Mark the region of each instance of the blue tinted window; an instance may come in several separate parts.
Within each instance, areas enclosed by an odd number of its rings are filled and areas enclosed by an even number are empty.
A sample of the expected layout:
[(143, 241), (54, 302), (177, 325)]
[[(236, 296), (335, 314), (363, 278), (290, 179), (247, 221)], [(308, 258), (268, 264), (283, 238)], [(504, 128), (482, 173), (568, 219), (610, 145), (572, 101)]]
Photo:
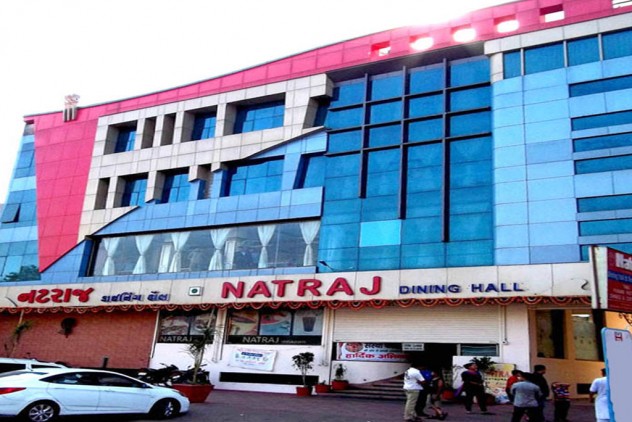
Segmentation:
[[(400, 149), (390, 149), (381, 151), (371, 152), (368, 156), (368, 165), (366, 193), (367, 197), (373, 196), (396, 195), (399, 191)], [(388, 205), (397, 209), (397, 203), (392, 203)]]
[(621, 156), (577, 161), (575, 164), (576, 173), (579, 174), (613, 171), (632, 169), (632, 155), (625, 155)]
[(243, 133), (283, 126), (284, 110), (284, 100), (270, 102), (252, 105), (243, 105), (238, 108), (237, 113), (234, 133)]
[(632, 111), (625, 111), (623, 112), (609, 113), (577, 118), (572, 119), (572, 130), (580, 130), (625, 124), (632, 123)]
[(321, 155), (319, 156), (306, 156), (302, 157), (297, 184), (297, 188), (304, 188), (324, 186), (324, 181), (326, 165), (326, 158)]
[(373, 77), (370, 84), (371, 87), (370, 92), (370, 100), (376, 100), (401, 96), (403, 92), (403, 81), (401, 73), (394, 75), (388, 75)]
[(472, 240), (491, 239), (493, 234), (492, 231), (493, 224), (492, 213), (480, 213), (478, 214), (450, 215), (450, 240), (455, 241)]
[(322, 224), (338, 224), (354, 222), (359, 222), (360, 220), (361, 205), (362, 203), (360, 199), (357, 198), (353, 199), (347, 199), (328, 202), (323, 211)]
[(615, 219), (611, 220), (592, 221), (584, 222), (580, 222), (580, 236), (606, 235), (625, 233), (632, 233), (632, 219)]
[(450, 117), (450, 125), (449, 136), (457, 136), (490, 132), (491, 130), (491, 112), (480, 112), (478, 113), (472, 113), (457, 115)]
[(344, 156), (328, 157), (327, 162), (327, 170), (325, 184), (325, 197), (327, 201), (331, 200), (354, 199), (358, 197), (359, 193), (359, 173), (360, 163), (358, 154), (353, 154)]
[(321, 126), (327, 126), (327, 122), (329, 109), (330, 105), (330, 101), (326, 100), (320, 100), (319, 103), (314, 121), (314, 127)]
[(431, 140), (443, 138), (443, 121), (442, 117), (437, 119), (433, 119), (411, 122), (408, 127), (408, 142)]
[(332, 101), (331, 102), (331, 107), (337, 107), (361, 103), (364, 101), (365, 93), (365, 84), (364, 80), (359, 80), (346, 83), (342, 83), (334, 88)]
[[(440, 216), (442, 212), (442, 195), (440, 190), (435, 190), (435, 191), (412, 193), (408, 193), (406, 203), (406, 212), (407, 218), (429, 217), (434, 216)], [(437, 179), (441, 175), (436, 175)]]
[(596, 93), (608, 92), (618, 90), (628, 89), (632, 88), (632, 76), (625, 76), (621, 77), (606, 79), (595, 81), (570, 85), (570, 97), (588, 95)]
[(490, 137), (482, 137), (459, 141), (454, 141), (450, 143), (450, 162), (453, 164), (458, 163), (490, 160), (492, 155), (492, 146)]
[(140, 206), (144, 205), (145, 201), (145, 196), (147, 184), (147, 177), (140, 177), (138, 178), (130, 178), (126, 180), (123, 194), (121, 204), (121, 206), (132, 206), (136, 205)]
[(402, 105), (401, 101), (394, 101), (390, 102), (375, 104), (371, 105), (369, 109), (370, 123), (379, 123), (392, 121), (397, 120), (401, 120), (402, 116)]
[(525, 59), (525, 74), (530, 74), (564, 67), (564, 55), (562, 43), (557, 43), (544, 46), (524, 49)]
[(399, 263), (400, 259), (399, 254), (399, 246), (377, 246), (375, 247), (365, 247), (360, 249), (359, 266), (358, 270), (386, 270), (399, 268)]
[(574, 140), (574, 150), (577, 152), (613, 148), (628, 146), (632, 145), (632, 132), (619, 134), (577, 139)]
[(426, 244), (416, 244), (402, 245), (401, 250), (401, 268), (428, 268), (445, 267), (445, 244), (441, 243), (428, 243)]
[(420, 117), (438, 114), (442, 113), (444, 110), (444, 102), (442, 93), (435, 95), (430, 95), (409, 99), (408, 106), (408, 117)]
[(610, 59), (632, 55), (632, 29), (619, 32), (604, 34), (602, 37), (604, 59)]
[(359, 129), (354, 131), (348, 131), (342, 132), (332, 133), (328, 135), (328, 152), (341, 152), (357, 150), (361, 148), (362, 133)]
[(397, 124), (398, 125), (390, 125), (370, 128), (368, 132), (369, 136), (369, 147), (375, 147), (382, 146), (399, 144), (401, 139), (401, 125)]
[(21, 168), (27, 168), (31, 167), (32, 164), (33, 166), (34, 154), (34, 150), (32, 149), (28, 150), (24, 150), (24, 148), (23, 148), (19, 155), (18, 160), (16, 165), (16, 169)]
[(194, 124), (191, 139), (194, 140), (198, 140), (211, 138), (215, 136), (216, 119), (216, 115), (213, 113), (204, 113), (195, 115)]
[(447, 267), (479, 266), (484, 265), (491, 265), (493, 262), (493, 241), (489, 240), (481, 240), (477, 241), (468, 241), (452, 242), (446, 245), (446, 253), (447, 257), (446, 262)]
[(450, 86), (454, 87), (486, 82), (490, 81), (490, 75), (489, 62), (487, 58), (483, 59), (450, 64)]
[(117, 153), (128, 151), (132, 151), (134, 148), (134, 144), (136, 132), (135, 128), (119, 128), (118, 133), (117, 139), (114, 152)]
[(167, 174), (165, 177), (161, 202), (166, 203), (186, 201), (189, 199), (189, 195), (190, 185), (188, 179), (188, 174), (185, 172), (179, 173)]
[(328, 115), (327, 122), (327, 127), (331, 129), (336, 129), (359, 126), (363, 124), (363, 111), (362, 107), (356, 107), (352, 108), (334, 111), (330, 111)]
[(476, 187), (470, 187), (459, 189), (450, 189), (450, 214), (456, 214), (487, 213), (491, 213), (493, 201), (492, 195), (493, 191), (488, 179), (486, 186)]
[(362, 200), (362, 211), (361, 218), (363, 222), (374, 221), (380, 221), (398, 218), (397, 195), (383, 195), (385, 196), (373, 197), (368, 197)]
[(472, 89), (455, 91), (451, 92), (449, 97), (450, 101), (450, 111), (458, 111), (486, 107), (490, 106), (491, 100), (491, 89), (488, 85), (484, 87)]
[(439, 216), (436, 217), (418, 218), (410, 218), (403, 221), (402, 228), (402, 244), (430, 243), (439, 242), (442, 240), (442, 218)]
[(591, 62), (599, 61), (599, 48), (598, 37), (592, 37), (568, 41), (567, 43), (568, 61), (568, 66), (573, 66)]
[(9, 204), (5, 205), (2, 211), (2, 216), (0, 222), (5, 223), (13, 223), (19, 221), (20, 209), (20, 204)]
[(440, 90), (444, 88), (445, 84), (444, 66), (436, 66), (428, 68), (411, 70), (409, 77), (409, 93), (413, 94), (416, 93), (421, 93)]
[(228, 187), (227, 191), (229, 196), (263, 193), (266, 192), (279, 191), (281, 187), (282, 174), (283, 168), (283, 159), (271, 159), (271, 160), (255, 163), (242, 165), (229, 169), (227, 180)]
[(407, 156), (408, 160), (406, 178), (407, 188), (406, 209), (408, 218), (432, 216), (441, 216), (442, 206), (443, 164), (443, 146), (439, 143), (409, 147)]
[(503, 53), (503, 62), (504, 78), (507, 79), (515, 77), (521, 76), (521, 51), (513, 51), (515, 52)]
[(614, 196), (610, 196), (578, 199), (578, 212), (589, 212), (604, 211), (628, 209), (632, 209), (632, 195), (618, 195)]

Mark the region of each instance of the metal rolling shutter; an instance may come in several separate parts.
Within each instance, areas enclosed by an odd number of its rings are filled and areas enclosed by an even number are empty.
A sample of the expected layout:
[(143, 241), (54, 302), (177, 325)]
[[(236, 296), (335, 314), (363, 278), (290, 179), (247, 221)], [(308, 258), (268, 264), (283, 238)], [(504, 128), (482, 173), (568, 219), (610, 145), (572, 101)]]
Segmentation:
[(436, 306), (431, 308), (415, 307), (408, 308), (388, 307), (380, 309), (366, 308), (355, 310), (344, 308), (336, 310), (333, 341), (346, 342), (421, 342), (444, 343), (498, 343), (501, 331), (501, 320), (498, 306), (459, 306), (455, 307), (441, 306)]

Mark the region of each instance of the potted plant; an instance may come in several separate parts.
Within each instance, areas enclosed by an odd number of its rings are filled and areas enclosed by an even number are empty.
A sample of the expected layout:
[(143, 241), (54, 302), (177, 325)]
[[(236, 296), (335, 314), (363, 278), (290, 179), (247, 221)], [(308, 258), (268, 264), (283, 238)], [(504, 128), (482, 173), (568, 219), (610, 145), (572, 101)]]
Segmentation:
[(210, 323), (202, 327), (199, 335), (192, 336), (191, 340), (187, 346), (187, 352), (193, 359), (193, 365), (190, 370), (186, 372), (187, 376), (182, 375), (171, 386), (181, 392), (188, 397), (191, 403), (202, 403), (207, 399), (214, 387), (210, 380), (205, 372), (201, 370), (207, 345), (212, 343), (214, 335), (216, 334), (216, 330)]
[(348, 382), (345, 378), (345, 376), (347, 369), (342, 363), (338, 363), (335, 367), (334, 372), (334, 376), (335, 378), (332, 382), (332, 390), (344, 390), (348, 388)]
[(302, 352), (292, 357), (293, 362), (292, 365), (295, 368), (301, 373), (302, 380), (303, 386), (296, 386), (296, 391), (298, 396), (310, 396), (312, 391), (312, 387), (307, 384), (307, 373), (313, 369), (314, 354), (310, 352)]
[(329, 384), (328, 385), (326, 381), (321, 381), (321, 382), (315, 385), (315, 390), (317, 394), (328, 393), (330, 392), (331, 388)]

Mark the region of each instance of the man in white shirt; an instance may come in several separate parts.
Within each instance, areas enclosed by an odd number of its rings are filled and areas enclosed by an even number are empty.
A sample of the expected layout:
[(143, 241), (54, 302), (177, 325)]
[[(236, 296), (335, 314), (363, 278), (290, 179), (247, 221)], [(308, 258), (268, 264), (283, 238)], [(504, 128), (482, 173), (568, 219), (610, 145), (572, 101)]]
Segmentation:
[[(597, 422), (607, 422), (610, 420), (609, 409), (609, 390), (608, 381), (606, 375), (606, 369), (602, 368), (602, 377), (595, 379), (592, 383), (589, 390), (590, 400), (591, 403), (595, 402), (595, 413)], [(597, 394), (597, 397), (595, 401), (595, 394)]]
[(411, 422), (421, 420), (417, 415), (415, 411), (415, 407), (420, 393), (423, 389), (422, 384), (425, 381), (419, 369), (421, 364), (417, 363), (413, 363), (409, 369), (408, 368), (404, 374), (404, 383), (403, 388), (406, 395), (406, 402), (404, 412), (404, 422)]

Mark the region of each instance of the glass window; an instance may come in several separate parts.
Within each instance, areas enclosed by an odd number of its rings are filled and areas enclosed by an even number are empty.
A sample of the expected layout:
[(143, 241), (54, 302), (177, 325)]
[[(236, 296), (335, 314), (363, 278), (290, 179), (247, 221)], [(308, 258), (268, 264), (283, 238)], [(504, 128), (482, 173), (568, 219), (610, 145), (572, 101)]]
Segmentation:
[[(378, 151), (369, 153), (367, 166), (367, 180), (366, 193), (367, 197), (385, 196), (397, 195), (399, 188), (400, 156), (400, 149), (391, 149), (389, 150)], [(389, 204), (392, 207), (397, 208), (397, 202)]]
[(296, 186), (298, 188), (306, 188), (324, 186), (326, 163), (326, 157), (320, 155), (314, 156), (302, 156), (299, 168)]
[(632, 132), (628, 132), (619, 134), (577, 139), (573, 141), (574, 145), (574, 149), (576, 152), (622, 147), (632, 145)]
[(468, 214), (460, 215), (451, 213), (450, 218), (450, 241), (456, 241), (490, 239), (493, 237), (493, 220), (491, 212), (489, 213)]
[(462, 356), (490, 356), (490, 357), (499, 355), (498, 350), (498, 344), (459, 344), (459, 355)]
[(445, 80), (444, 67), (440, 65), (429, 66), (429, 67), (414, 69), (411, 70), (409, 76), (409, 93), (413, 94), (418, 93), (422, 93), (440, 90), (445, 87)]
[(610, 196), (587, 198), (578, 199), (578, 212), (587, 212), (606, 211), (613, 210), (632, 209), (632, 195), (613, 195), (615, 196)]
[(134, 177), (125, 179), (125, 185), (123, 194), (121, 202), (121, 206), (141, 206), (145, 204), (145, 197), (147, 185), (147, 176), (142, 176), (138, 177)]
[(491, 87), (487, 86), (483, 87), (465, 90), (460, 90), (451, 92), (449, 97), (450, 105), (450, 111), (459, 111), (478, 108), (489, 107), (491, 103)]
[(456, 115), (450, 117), (449, 124), (450, 129), (448, 135), (452, 137), (473, 134), (487, 133), (491, 131), (491, 112), (486, 111), (484, 112), (472, 113)]
[(482, 59), (478, 59), (458, 62), (452, 62), (450, 66), (450, 86), (453, 87), (468, 85), (490, 81), (489, 60), (486, 58)]
[(7, 204), (2, 211), (2, 216), (0, 222), (5, 223), (14, 223), (19, 221), (20, 217), (20, 210), (21, 204), (17, 204)]
[(577, 118), (572, 119), (572, 130), (581, 130), (608, 126), (612, 126), (632, 123), (632, 111), (624, 111), (620, 112), (610, 113)]
[(226, 185), (227, 183), (227, 196), (243, 195), (277, 191), (281, 190), (281, 185), (283, 169), (283, 158), (274, 158), (269, 160), (251, 163), (246, 163), (232, 167), (227, 172)]
[(212, 138), (215, 136), (216, 120), (216, 113), (202, 113), (200, 114), (196, 114), (195, 116), (191, 140), (198, 140)]
[(190, 184), (188, 180), (188, 172), (184, 171), (185, 172), (173, 173), (167, 174), (165, 177), (161, 201), (163, 203), (167, 203), (185, 201), (189, 199)]
[(581, 174), (623, 170), (632, 169), (632, 155), (624, 155), (620, 156), (586, 160), (580, 160), (575, 162), (575, 166), (576, 174)]
[(542, 310), (535, 312), (536, 326), (537, 357), (546, 358), (559, 358), (561, 359), (565, 357), (564, 342), (564, 336), (565, 322), (563, 310)]
[(203, 334), (204, 327), (214, 327), (216, 322), (216, 313), (212, 312), (190, 311), (191, 312), (181, 311), (163, 311), (160, 312), (159, 332), (157, 342), (162, 343), (190, 343), (196, 336), (199, 337)]
[(521, 51), (512, 51), (514, 52), (503, 53), (503, 60), (504, 78), (507, 79), (515, 77), (521, 76)]
[(227, 338), (227, 344), (252, 344), (255, 337), (275, 337), (275, 344), (282, 345), (313, 345), (320, 344), (323, 324), (323, 313), (322, 309), (275, 310), (269, 309), (256, 310), (252, 309), (244, 309), (240, 310), (231, 310), (228, 317)]
[(331, 129), (338, 129), (359, 126), (363, 124), (364, 113), (362, 107), (355, 107), (340, 110), (330, 111), (328, 115), (327, 123), (327, 127)]
[(370, 84), (370, 100), (377, 100), (401, 96), (403, 92), (403, 81), (401, 71), (394, 74), (389, 74), (372, 77)]
[(122, 127), (118, 129), (118, 133), (114, 152), (117, 153), (128, 151), (132, 151), (134, 148), (135, 137), (136, 133), (136, 129), (131, 127)]
[(551, 45), (528, 48), (524, 50), (525, 59), (525, 74), (530, 74), (564, 67), (564, 53), (562, 43), (549, 44)]
[(599, 44), (597, 36), (567, 41), (568, 63), (569, 66), (573, 66), (591, 62), (599, 61)]
[(572, 97), (612, 91), (632, 88), (632, 76), (625, 76), (621, 77), (600, 80), (570, 85), (570, 96)]
[(410, 142), (434, 140), (443, 138), (444, 131), (443, 128), (443, 118), (435, 118), (437, 119), (432, 119), (410, 122), (408, 126), (408, 141)]
[(597, 336), (599, 331), (589, 309), (584, 311), (572, 311), (573, 334), (575, 350), (575, 358), (578, 360), (590, 360), (595, 361), (600, 360), (599, 353), (599, 345), (597, 340)]
[(605, 34), (602, 37), (604, 59), (610, 59), (632, 55), (632, 29), (623, 31)]
[(364, 78), (360, 80), (357, 80), (340, 83), (333, 89), (333, 97), (331, 103), (332, 108), (354, 104), (362, 103), (365, 98), (365, 83)]
[(434, 95), (430, 95), (408, 99), (408, 117), (421, 117), (440, 114), (444, 111), (444, 98), (442, 94), (438, 94)]
[(369, 144), (370, 147), (375, 147), (392, 145), (401, 144), (401, 125), (397, 124), (395, 125), (389, 125), (385, 126), (373, 127), (368, 130)]
[(359, 193), (359, 166), (360, 162), (358, 153), (344, 156), (328, 157), (327, 162), (327, 170), (325, 184), (325, 194), (326, 200), (331, 200), (354, 199), (358, 197)]
[(590, 221), (580, 222), (579, 227), (581, 236), (606, 235), (626, 233), (632, 233), (632, 219), (615, 219), (609, 220)]
[(389, 102), (381, 103), (371, 105), (369, 109), (369, 123), (377, 123), (388, 122), (392, 121), (401, 120), (402, 116), (402, 105), (401, 101), (393, 101)]
[(403, 220), (402, 227), (402, 244), (436, 243), (435, 242), (442, 242), (442, 230), (443, 224), (442, 219), (439, 215), (434, 217), (418, 218), (410, 218)]
[(265, 103), (250, 105), (243, 105), (238, 107), (235, 124), (234, 133), (243, 133), (283, 126), (283, 122), (285, 106), (284, 100), (280, 100)]

